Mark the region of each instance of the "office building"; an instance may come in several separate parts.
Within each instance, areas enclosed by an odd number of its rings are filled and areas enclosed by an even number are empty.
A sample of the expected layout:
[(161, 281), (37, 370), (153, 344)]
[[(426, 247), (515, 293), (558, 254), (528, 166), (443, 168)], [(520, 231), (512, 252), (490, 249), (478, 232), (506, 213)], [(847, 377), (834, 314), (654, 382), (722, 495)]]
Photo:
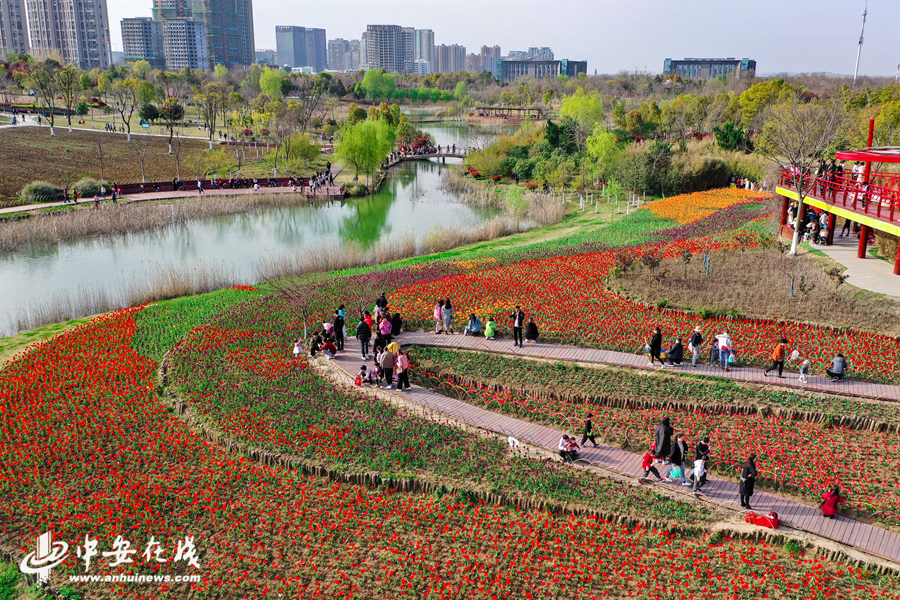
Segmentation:
[(482, 62), (480, 70), (482, 72), (488, 71), (496, 78), (500, 77), (501, 47), (496, 45), (491, 47), (482, 46), (481, 51), (481, 58)]
[(466, 64), (466, 47), (456, 44), (450, 45), (440, 45), (435, 47), (435, 59), (433, 67), (433, 72), (438, 73), (455, 73), (465, 70)]
[(208, 51), (208, 37), (205, 23), (191, 19), (181, 18), (183, 19), (169, 19), (163, 23), (163, 37), (166, 66), (167, 71), (179, 71), (184, 69), (205, 70), (210, 70), (210, 57)]
[(430, 29), (415, 29), (415, 39), (414, 60), (418, 61), (423, 60), (433, 64), (434, 56), (434, 32)]
[(104, 69), (110, 67), (110, 36), (106, 0), (27, 0), (26, 5), (32, 54), (39, 58), (60, 57), (64, 63), (73, 63), (83, 70)]
[(28, 28), (24, 0), (0, 0), (0, 49), (3, 53), (12, 52), (25, 53), (29, 52)]
[[(209, 62), (213, 65), (221, 64), (229, 68), (237, 66), (246, 66), (255, 63), (255, 42), (253, 24), (252, 0), (180, 0), (189, 3), (189, 14), (195, 21), (204, 23), (206, 33)], [(164, 0), (178, 3), (179, 0)]]
[(501, 79), (505, 82), (513, 81), (520, 78), (527, 77), (533, 79), (552, 79), (562, 75), (570, 77), (576, 77), (581, 73), (587, 73), (586, 61), (571, 61), (566, 59), (556, 60), (501, 60)]
[(278, 66), (276, 49), (257, 49), (255, 52), (256, 64), (272, 66)]
[(664, 64), (663, 76), (673, 76), (677, 75), (684, 79), (710, 79), (715, 77), (732, 75), (738, 78), (749, 77), (754, 77), (756, 70), (756, 61), (746, 58), (741, 59), (731, 58), (687, 58), (680, 60), (666, 58)]
[(527, 52), (527, 58), (531, 60), (536, 60), (549, 61), (554, 60), (554, 55), (552, 51), (549, 47), (530, 47)]
[(404, 39), (403, 28), (397, 25), (368, 25), (366, 32), (367, 60), (367, 69), (383, 69), (389, 72), (404, 73), (405, 58), (404, 53)]
[(288, 68), (309, 67), (315, 72), (325, 71), (328, 67), (328, 56), (326, 34), (324, 29), (309, 28), (296, 26), (276, 26), (276, 52), (279, 66)]
[(166, 69), (163, 39), (163, 24), (148, 17), (134, 17), (121, 20), (121, 30), (125, 63), (131, 63), (141, 60), (147, 60), (153, 69)]
[(360, 69), (365, 70), (369, 70), (368, 61), (367, 36), (366, 32), (361, 33), (360, 46)]

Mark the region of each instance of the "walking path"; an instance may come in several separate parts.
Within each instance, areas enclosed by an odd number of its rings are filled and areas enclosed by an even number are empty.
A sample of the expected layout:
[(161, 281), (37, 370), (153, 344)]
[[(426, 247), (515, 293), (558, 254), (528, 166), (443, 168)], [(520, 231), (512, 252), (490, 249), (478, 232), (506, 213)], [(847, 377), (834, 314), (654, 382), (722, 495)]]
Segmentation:
[[(509, 339), (489, 340), (483, 337), (456, 335), (437, 335), (432, 333), (411, 332), (403, 334), (403, 344), (415, 344), (484, 351), (495, 353), (604, 364), (657, 371), (661, 367), (650, 367), (646, 356), (613, 351), (549, 344), (529, 344), (519, 349), (509, 343)], [(782, 380), (773, 373), (767, 378), (760, 368), (732, 368), (728, 373), (705, 363), (692, 368), (688, 362), (678, 367), (665, 367), (666, 371), (681, 374), (707, 376), (763, 385), (774, 385), (817, 392), (833, 393), (900, 402), (900, 387), (848, 379), (841, 382), (831, 383), (829, 378), (810, 375), (806, 384), (799, 382), (797, 374), (786, 372)]]
[(813, 248), (822, 252), (846, 268), (845, 274), (849, 275), (847, 283), (859, 288), (882, 294), (900, 297), (900, 277), (893, 275), (893, 266), (890, 262), (876, 258), (870, 255), (863, 259), (857, 259), (858, 245), (858, 240), (855, 236), (843, 237), (835, 236), (832, 245), (813, 246)]
[[(757, 491), (752, 497), (753, 510), (758, 513), (776, 512), (783, 524), (835, 541), (896, 563), (900, 562), (900, 534), (840, 516), (834, 519), (825, 519), (819, 509), (763, 491)], [(393, 393), (432, 411), (505, 436), (511, 436), (525, 443), (546, 448), (554, 452), (563, 433), (571, 433), (532, 423), (494, 412), (418, 387), (413, 387), (410, 391)], [(642, 474), (640, 455), (607, 446), (582, 448), (581, 457), (604, 469), (637, 476)], [(739, 510), (738, 486), (736, 482), (711, 477), (701, 493), (704, 499)], [(352, 379), (358, 371), (360, 358), (358, 341), (351, 338), (346, 341), (346, 351), (338, 354), (333, 362)], [(461, 336), (444, 336), (410, 333), (404, 333), (398, 339), (404, 345), (423, 343), (426, 338), (432, 345), (450, 345), (472, 339)], [(688, 495), (690, 489), (677, 483), (666, 484)], [(554, 347), (537, 346), (541, 351)], [(437, 344), (437, 340), (447, 340), (449, 343)], [(473, 348), (477, 344), (465, 344)]]

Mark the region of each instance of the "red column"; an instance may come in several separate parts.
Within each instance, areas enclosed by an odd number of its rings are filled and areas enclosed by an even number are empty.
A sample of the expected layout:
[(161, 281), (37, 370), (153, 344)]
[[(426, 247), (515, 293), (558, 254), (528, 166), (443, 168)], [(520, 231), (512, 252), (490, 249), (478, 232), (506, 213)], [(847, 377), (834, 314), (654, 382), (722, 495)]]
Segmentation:
[(782, 197), (781, 222), (782, 227), (787, 224), (787, 220), (789, 204), (789, 198), (785, 196)]
[(867, 245), (870, 232), (870, 227), (866, 225), (861, 225), (860, 228), (859, 240), (858, 253), (858, 258), (862, 259), (866, 258)]
[(828, 220), (827, 245), (833, 244), (833, 239), (835, 231), (836, 223), (836, 215), (833, 213), (829, 213)]
[(900, 244), (898, 244), (898, 248), (896, 257), (894, 265), (893, 274), (896, 275), (900, 275)]

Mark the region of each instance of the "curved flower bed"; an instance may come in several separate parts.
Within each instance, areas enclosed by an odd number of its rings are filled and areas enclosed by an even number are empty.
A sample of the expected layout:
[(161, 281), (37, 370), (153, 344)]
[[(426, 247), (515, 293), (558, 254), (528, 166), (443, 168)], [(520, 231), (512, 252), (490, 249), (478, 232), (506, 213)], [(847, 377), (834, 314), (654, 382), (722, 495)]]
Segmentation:
[(731, 188), (726, 188), (669, 197), (648, 203), (645, 208), (660, 218), (671, 219), (683, 225), (695, 222), (706, 218), (726, 208), (753, 200), (767, 200), (771, 198), (771, 194)]

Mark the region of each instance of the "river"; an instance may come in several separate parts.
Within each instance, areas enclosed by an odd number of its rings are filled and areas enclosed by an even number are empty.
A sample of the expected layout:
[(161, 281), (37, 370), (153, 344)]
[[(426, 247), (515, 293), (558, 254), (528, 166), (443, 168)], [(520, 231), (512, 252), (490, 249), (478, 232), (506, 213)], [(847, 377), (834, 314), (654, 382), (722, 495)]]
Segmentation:
[[(253, 265), (267, 254), (276, 255), (299, 250), (340, 251), (340, 247), (352, 242), (366, 248), (385, 238), (415, 234), (419, 239), (439, 225), (474, 227), (495, 215), (489, 212), (476, 210), (457, 202), (454, 196), (441, 189), (441, 163), (416, 161), (394, 167), (381, 191), (373, 196), (311, 206), (268, 208), (251, 213), (202, 219), (160, 230), (113, 236), (102, 236), (47, 245), (0, 255), (0, 337), (15, 334), (14, 316), (43, 300), (87, 286), (110, 286), (124, 285), (156, 265), (219, 264), (236, 273), (241, 282), (253, 282)], [(466, 146), (467, 125), (458, 123), (428, 124), (421, 128), (434, 136), (436, 144)], [(460, 161), (447, 158), (448, 164)]]

